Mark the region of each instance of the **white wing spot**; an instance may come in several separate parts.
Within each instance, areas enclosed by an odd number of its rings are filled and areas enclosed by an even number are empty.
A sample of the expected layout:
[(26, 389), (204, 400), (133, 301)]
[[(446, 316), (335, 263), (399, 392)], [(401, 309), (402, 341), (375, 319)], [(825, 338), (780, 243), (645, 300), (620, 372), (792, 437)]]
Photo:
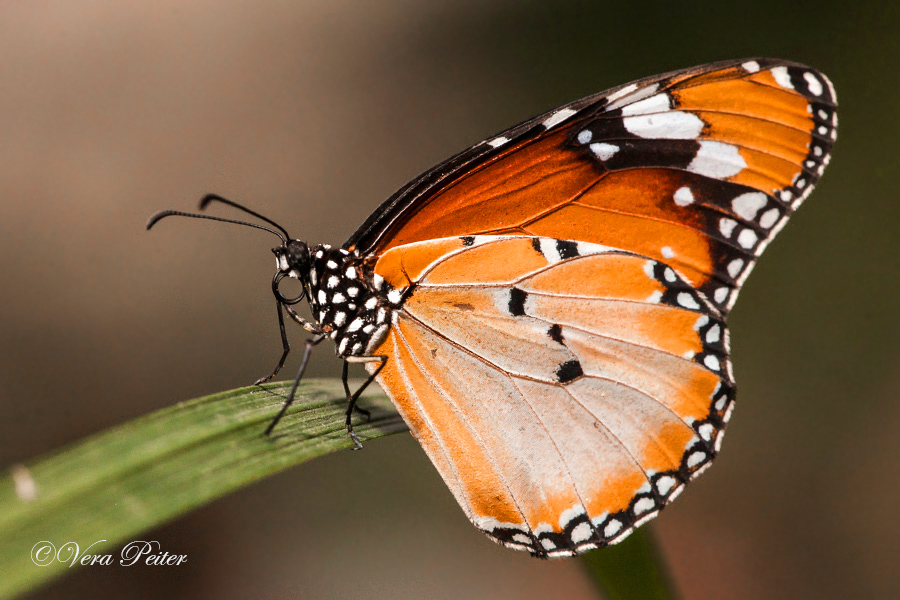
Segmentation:
[(675, 274), (673, 270), (670, 268), (666, 268), (664, 272), (664, 278), (670, 283), (674, 283), (677, 279)]
[(673, 197), (676, 205), (684, 207), (689, 205), (694, 202), (694, 197), (689, 187), (685, 186), (680, 188), (674, 193)]
[(650, 296), (646, 299), (646, 302), (655, 304), (659, 303), (662, 297), (662, 293), (658, 290), (653, 292), (652, 292)]
[(657, 491), (660, 495), (664, 496), (669, 493), (669, 492), (676, 483), (676, 481), (673, 477), (669, 476), (663, 476), (657, 481), (656, 485)]
[(711, 141), (699, 141), (700, 147), (692, 162), (688, 165), (687, 170), (694, 173), (718, 179), (728, 178), (739, 173), (747, 166), (745, 161), (735, 146), (721, 142)]
[(737, 239), (740, 246), (746, 249), (750, 249), (755, 245), (758, 240), (758, 235), (750, 228), (742, 230)]
[(327, 296), (324, 290), (319, 290), (317, 296), (319, 305), (325, 305), (327, 302)]
[(688, 457), (687, 464), (688, 468), (692, 468), (703, 462), (706, 458), (706, 452), (698, 451), (693, 453)]
[(766, 229), (770, 228), (774, 225), (777, 220), (779, 216), (779, 212), (777, 208), (772, 208), (764, 213), (760, 218), (759, 222), (762, 227)]
[(661, 252), (664, 257), (667, 258), (671, 258), (675, 256), (675, 252), (673, 251), (671, 247), (667, 246), (661, 248)]
[(620, 531), (622, 527), (622, 523), (618, 520), (613, 519), (605, 527), (603, 532), (605, 537), (611, 537)]
[(580, 131), (577, 137), (577, 141), (582, 145), (586, 144), (590, 142), (593, 136), (592, 131), (587, 129)]
[(399, 290), (395, 289), (390, 291), (387, 295), (388, 300), (393, 304), (397, 304), (402, 298), (402, 294)]
[(632, 84), (613, 94), (608, 98), (612, 101), (605, 108), (605, 110), (613, 110), (638, 101), (648, 97), (656, 93), (659, 87), (659, 83), (656, 83), (639, 88), (636, 84)]
[(637, 89), (637, 84), (630, 84), (608, 96), (608, 101), (611, 102), (629, 94)]
[(497, 148), (507, 143), (509, 140), (508, 138), (501, 136), (493, 139), (487, 142), (488, 145), (494, 148)]
[(771, 73), (778, 84), (782, 87), (789, 89), (794, 89), (790, 79), (790, 77), (786, 66), (779, 66), (771, 69)]
[(539, 238), (539, 246), (542, 254), (551, 265), (562, 260), (557, 247), (555, 239), (547, 238)]
[(571, 539), (573, 543), (577, 543), (588, 540), (591, 536), (593, 531), (588, 522), (583, 522), (578, 525), (572, 530)]
[(335, 313), (333, 322), (337, 328), (343, 326), (346, 321), (346, 313), (342, 312), (343, 311), (339, 311)]
[(338, 285), (340, 281), (338, 277), (336, 276), (333, 276), (329, 277), (326, 284), (327, 288), (332, 289), (338, 286)]
[(741, 271), (744, 265), (744, 260), (739, 258), (733, 260), (728, 264), (727, 268), (728, 274), (733, 278), (737, 278)]
[(714, 324), (708, 331), (706, 335), (706, 343), (711, 344), (717, 343), (720, 339), (721, 331), (719, 324)]
[(357, 273), (355, 267), (351, 266), (349, 266), (345, 271), (345, 277), (348, 279), (352, 279), (350, 280), (356, 279), (357, 275)]
[(635, 503), (633, 511), (636, 516), (644, 513), (651, 510), (655, 507), (655, 502), (651, 498), (645, 497), (640, 499)]
[(823, 91), (823, 87), (821, 82), (815, 76), (812, 72), (806, 71), (808, 72), (804, 72), (803, 76), (807, 84), (808, 89), (812, 94), (816, 96), (820, 96)]
[(729, 292), (729, 288), (723, 286), (717, 289), (714, 293), (714, 299), (717, 303), (721, 304), (727, 299)]
[(564, 121), (578, 112), (570, 108), (564, 108), (555, 112), (542, 123), (545, 128), (549, 129)]
[(791, 192), (787, 190), (784, 190), (780, 193), (780, 197), (783, 202), (789, 202), (792, 200), (793, 196)]
[(819, 134), (824, 135), (828, 133), (828, 128), (825, 126), (819, 126), (817, 131), (818, 131)]
[(619, 146), (602, 142), (600, 143), (594, 143), (589, 146), (592, 152), (602, 161), (608, 161), (613, 155), (619, 151)]
[(737, 221), (729, 218), (720, 219), (719, 227), (720, 231), (725, 238), (730, 238), (734, 230), (737, 225)]
[[(697, 139), (706, 124), (697, 116), (691, 113), (680, 111), (669, 111), (660, 113), (627, 117), (623, 119), (623, 124), (626, 130), (639, 137), (647, 139)], [(654, 97), (641, 102), (652, 101)]]
[(678, 294), (677, 299), (678, 304), (685, 308), (692, 309), (698, 309), (701, 307), (699, 305), (691, 294), (687, 292), (682, 292)]
[(712, 370), (717, 371), (720, 369), (720, 363), (717, 357), (709, 353), (704, 359), (704, 364)]
[(767, 195), (761, 192), (750, 192), (739, 195), (732, 200), (732, 207), (736, 214), (747, 221), (753, 221), (759, 210), (765, 206), (767, 202)]
[(635, 102), (622, 108), (622, 115), (627, 116), (644, 115), (652, 113), (658, 113), (670, 111), (672, 107), (670, 97), (664, 92)]
[(747, 72), (752, 73), (757, 73), (760, 69), (760, 64), (756, 61), (747, 61), (741, 65)]
[(332, 299), (332, 302), (336, 304), (340, 304), (345, 303), (346, 299), (344, 295), (338, 292), (339, 293), (335, 293)]

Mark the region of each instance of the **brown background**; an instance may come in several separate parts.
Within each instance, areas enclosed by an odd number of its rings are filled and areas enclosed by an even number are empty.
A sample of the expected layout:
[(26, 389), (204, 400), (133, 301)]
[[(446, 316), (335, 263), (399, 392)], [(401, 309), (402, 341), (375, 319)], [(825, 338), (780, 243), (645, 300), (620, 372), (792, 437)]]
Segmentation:
[[(898, 139), (898, 16), (895, 4), (833, 3), (678, 3), (368, 2), (205, 1), (111, 2), (0, 2), (0, 466), (21, 461), (178, 400), (248, 384), (272, 367), (280, 349), (269, 282), (274, 270), (268, 236), (231, 227), (172, 220), (149, 235), (142, 228), (158, 208), (190, 208), (208, 190), (247, 202), (311, 242), (341, 243), (380, 201), (421, 170), (496, 131), (569, 100), (646, 75), (720, 59), (769, 54), (809, 63), (832, 76), (841, 102), (840, 134), (832, 165), (814, 195), (762, 258), (730, 319), (740, 401), (719, 463), (653, 524), (686, 598), (899, 597), (900, 379)], [(575, 561), (540, 562), (494, 545), (469, 525), (423, 454), (408, 436), (397, 436), (275, 476), (148, 534), (168, 550), (190, 556), (183, 568), (85, 568), (39, 592), (35, 598), (458, 597), (593, 597)], [(339, 364), (325, 346), (313, 359), (313, 375), (338, 375)]]

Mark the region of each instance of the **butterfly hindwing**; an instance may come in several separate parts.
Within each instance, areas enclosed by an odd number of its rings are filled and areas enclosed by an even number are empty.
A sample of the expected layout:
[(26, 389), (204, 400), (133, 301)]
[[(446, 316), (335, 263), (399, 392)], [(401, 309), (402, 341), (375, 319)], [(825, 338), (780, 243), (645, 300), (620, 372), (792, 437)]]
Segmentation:
[(828, 78), (809, 67), (770, 58), (712, 64), (649, 78), (568, 104), (482, 142), (416, 179), (388, 200), (348, 242), (346, 246), (377, 255), (397, 246), (439, 237), (509, 234), (541, 236), (601, 243), (669, 263), (724, 314), (733, 306), (739, 288), (760, 253), (810, 191), (827, 165), (836, 130), (835, 96)]
[(658, 511), (715, 456), (730, 409), (733, 394), (725, 324), (713, 307), (668, 265), (647, 257), (595, 244), (539, 237), (479, 236), (417, 242), (391, 249), (375, 264), (375, 272), (407, 298), (393, 314), (390, 332), (375, 353), (389, 357), (379, 379), (474, 524), (498, 541), (540, 555), (567, 555), (614, 543)]

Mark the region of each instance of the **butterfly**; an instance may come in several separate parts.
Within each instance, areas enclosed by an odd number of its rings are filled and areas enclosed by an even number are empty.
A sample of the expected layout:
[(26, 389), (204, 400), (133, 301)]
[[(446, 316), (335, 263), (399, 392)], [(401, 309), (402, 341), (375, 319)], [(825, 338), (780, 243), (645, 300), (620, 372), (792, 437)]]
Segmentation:
[[(672, 501), (717, 456), (735, 398), (726, 318), (757, 258), (812, 190), (830, 159), (837, 124), (835, 91), (826, 76), (808, 66), (776, 59), (759, 58), (715, 63), (647, 78), (572, 102), (490, 137), (420, 175), (385, 201), (341, 247), (308, 246), (270, 219), (222, 196), (208, 195), (200, 204), (223, 203), (246, 212), (267, 225), (177, 211), (158, 212), (147, 227), (170, 215), (209, 218), (263, 229), (279, 237), (273, 284), (283, 345), (279, 366), (258, 384), (277, 375), (289, 352), (284, 313), (311, 334), (290, 398), (265, 433), (270, 433), (289, 405), (314, 345), (331, 338), (342, 361), (348, 431), (358, 445), (350, 420), (360, 393), (373, 379), (383, 387), (470, 520), (494, 541), (542, 557), (569, 556), (620, 541)], [(346, 381), (349, 363), (363, 363), (370, 378), (353, 392)], [(301, 294), (286, 298), (278, 286), (285, 277), (300, 280)], [(306, 298), (314, 318), (307, 320), (293, 307)]]

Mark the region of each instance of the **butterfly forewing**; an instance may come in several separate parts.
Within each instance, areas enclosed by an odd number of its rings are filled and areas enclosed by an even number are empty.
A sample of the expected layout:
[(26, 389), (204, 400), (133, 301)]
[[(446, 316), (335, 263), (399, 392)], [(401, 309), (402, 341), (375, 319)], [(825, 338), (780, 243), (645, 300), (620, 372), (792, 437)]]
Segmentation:
[(836, 130), (835, 96), (827, 77), (805, 66), (773, 59), (757, 59), (714, 64), (650, 78), (578, 101), (499, 134), (433, 169), (393, 196), (348, 242), (348, 246), (379, 254), (392, 247), (423, 240), (460, 235), (521, 234), (594, 242), (627, 250), (667, 262), (725, 313), (733, 306), (739, 288), (761, 252), (816, 183), (828, 161)]

